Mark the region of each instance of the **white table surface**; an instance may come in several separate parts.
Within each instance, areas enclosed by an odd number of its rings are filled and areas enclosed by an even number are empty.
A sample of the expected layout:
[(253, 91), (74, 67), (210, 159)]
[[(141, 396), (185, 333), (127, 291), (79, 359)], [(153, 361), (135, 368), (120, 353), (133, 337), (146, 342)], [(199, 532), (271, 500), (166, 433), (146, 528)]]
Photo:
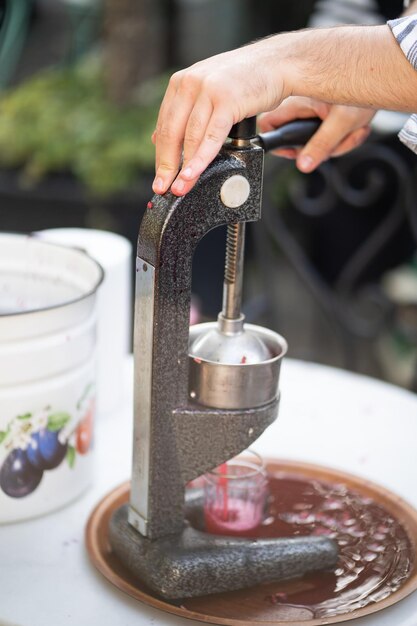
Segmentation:
[[(96, 432), (96, 476), (94, 485), (81, 499), (59, 511), (44, 517), (11, 525), (0, 526), (0, 626), (150, 626), (154, 624), (165, 626), (190, 625), (198, 623), (164, 613), (136, 601), (116, 589), (101, 576), (89, 562), (84, 545), (84, 528), (90, 512), (94, 506), (106, 493), (129, 477), (131, 450), (131, 366), (127, 366), (125, 400), (117, 412), (98, 417)], [(376, 481), (401, 495), (417, 508), (417, 396), (395, 387), (364, 377), (325, 367), (288, 359), (283, 362), (281, 380), (282, 400), (279, 418), (252, 447), (264, 455), (313, 462), (349, 471)], [(345, 622), (359, 626), (417, 626), (417, 592), (395, 606), (369, 617)]]

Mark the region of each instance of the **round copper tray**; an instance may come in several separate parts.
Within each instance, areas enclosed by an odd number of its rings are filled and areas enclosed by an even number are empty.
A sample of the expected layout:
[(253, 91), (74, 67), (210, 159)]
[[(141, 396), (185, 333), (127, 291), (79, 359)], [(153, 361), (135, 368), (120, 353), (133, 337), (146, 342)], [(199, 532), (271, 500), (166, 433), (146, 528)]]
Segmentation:
[[(118, 588), (133, 597), (151, 606), (171, 614), (208, 623), (236, 626), (250, 626), (260, 623), (264, 626), (294, 626), (302, 621), (303, 626), (317, 626), (323, 624), (323, 619), (311, 619), (300, 609), (265, 603), (264, 599), (269, 587), (264, 585), (248, 589), (198, 598), (185, 599), (178, 603), (171, 603), (158, 597), (142, 583), (128, 572), (112, 552), (108, 539), (108, 524), (113, 511), (128, 501), (130, 483), (124, 483), (104, 497), (91, 514), (86, 529), (86, 544), (91, 561), (102, 574)], [(342, 483), (362, 494), (369, 497), (382, 506), (403, 525), (407, 532), (413, 548), (412, 565), (410, 576), (400, 588), (385, 599), (349, 613), (327, 618), (325, 623), (334, 624), (366, 616), (395, 604), (417, 589), (417, 561), (416, 557), (417, 537), (417, 511), (400, 498), (386, 489), (364, 479), (331, 469), (313, 465), (275, 460), (267, 460), (267, 468), (272, 472), (282, 471), (330, 482)], [(290, 581), (286, 583), (288, 589), (297, 582)]]

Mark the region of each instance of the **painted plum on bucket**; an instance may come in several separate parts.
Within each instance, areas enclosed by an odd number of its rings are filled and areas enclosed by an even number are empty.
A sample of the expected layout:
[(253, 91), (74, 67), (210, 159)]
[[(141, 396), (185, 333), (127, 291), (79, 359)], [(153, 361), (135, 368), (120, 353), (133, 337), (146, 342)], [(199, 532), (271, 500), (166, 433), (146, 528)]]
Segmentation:
[(51, 471), (60, 466), (62, 462), (66, 461), (71, 469), (75, 466), (77, 454), (87, 454), (92, 446), (92, 431), (95, 402), (92, 393), (92, 385), (88, 385), (77, 404), (77, 415), (73, 416), (66, 412), (53, 410), (53, 407), (48, 406), (39, 411), (16, 416), (9, 421), (6, 430), (0, 432), (0, 451), (7, 454), (0, 468), (0, 489), (8, 496), (14, 498), (22, 498), (33, 492), (40, 484), (45, 471)]

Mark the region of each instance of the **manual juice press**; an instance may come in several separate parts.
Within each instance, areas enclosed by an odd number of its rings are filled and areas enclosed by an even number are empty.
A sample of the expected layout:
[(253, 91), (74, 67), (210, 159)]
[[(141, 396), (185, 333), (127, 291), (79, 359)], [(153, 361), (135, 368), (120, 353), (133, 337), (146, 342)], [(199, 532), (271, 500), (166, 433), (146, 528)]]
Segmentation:
[[(264, 151), (278, 147), (303, 145), (318, 127), (318, 120), (297, 121), (265, 135), (256, 135), (256, 118), (250, 118), (232, 127), (229, 140), (187, 196), (156, 195), (149, 204), (140, 227), (137, 252), (134, 349), (134, 440), (130, 503), (118, 509), (110, 521), (109, 537), (113, 551), (133, 575), (162, 597), (169, 599), (202, 595), (244, 588), (258, 583), (303, 575), (307, 572), (334, 567), (337, 559), (337, 547), (331, 539), (320, 537), (249, 539), (217, 536), (193, 528), (186, 519), (185, 487), (188, 482), (223, 463), (248, 447), (277, 417), (279, 401), (278, 383), (281, 360), (287, 349), (286, 340), (268, 329), (244, 323), (241, 301), (245, 222), (260, 219)], [(189, 327), (192, 257), (199, 241), (210, 229), (227, 223), (226, 261), (222, 310), (216, 322)]]

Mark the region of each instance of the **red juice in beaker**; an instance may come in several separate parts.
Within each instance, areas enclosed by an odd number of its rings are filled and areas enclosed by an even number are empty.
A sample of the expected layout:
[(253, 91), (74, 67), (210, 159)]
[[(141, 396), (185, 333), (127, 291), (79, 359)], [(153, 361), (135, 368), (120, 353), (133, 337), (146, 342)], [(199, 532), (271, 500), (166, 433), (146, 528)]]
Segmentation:
[(262, 461), (258, 455), (248, 451), (245, 456), (236, 458), (205, 475), (204, 500), (204, 512), (206, 529), (208, 533), (227, 535), (242, 535), (254, 529), (262, 523), (265, 509), (267, 494), (267, 483), (265, 471)]

